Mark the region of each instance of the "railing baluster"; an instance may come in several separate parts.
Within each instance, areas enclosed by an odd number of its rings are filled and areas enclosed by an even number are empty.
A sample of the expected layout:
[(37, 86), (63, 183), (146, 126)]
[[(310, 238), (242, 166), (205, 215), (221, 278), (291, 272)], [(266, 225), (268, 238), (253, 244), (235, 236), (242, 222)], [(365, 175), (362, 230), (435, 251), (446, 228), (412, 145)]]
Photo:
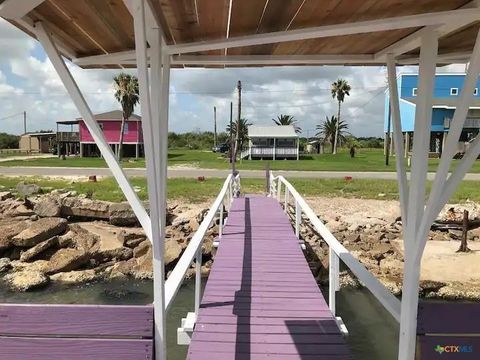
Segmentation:
[(220, 211), (219, 228), (219, 239), (223, 238), (222, 237), (223, 231), (223, 225), (224, 209), (223, 202), (220, 206)]
[(295, 232), (297, 239), (300, 239), (300, 231), (301, 215), (301, 211), (298, 200), (295, 203)]
[(284, 208), (284, 212), (287, 213), (288, 211), (289, 192), (288, 187), (285, 187), (285, 195)]
[(281, 198), (282, 182), (281, 184), (280, 179), (277, 179), (277, 191), (276, 198), (277, 196), (277, 200), (279, 203)]
[(199, 246), (196, 256), (195, 261), (196, 265), (195, 266), (196, 275), (195, 273), (195, 313), (197, 319), (198, 315), (201, 299), (201, 275), (202, 253), (202, 246)]
[(329, 307), (333, 315), (337, 314), (336, 313), (336, 300), (335, 295), (338, 290), (339, 286), (339, 259), (335, 252), (334, 252), (330, 246), (329, 251)]

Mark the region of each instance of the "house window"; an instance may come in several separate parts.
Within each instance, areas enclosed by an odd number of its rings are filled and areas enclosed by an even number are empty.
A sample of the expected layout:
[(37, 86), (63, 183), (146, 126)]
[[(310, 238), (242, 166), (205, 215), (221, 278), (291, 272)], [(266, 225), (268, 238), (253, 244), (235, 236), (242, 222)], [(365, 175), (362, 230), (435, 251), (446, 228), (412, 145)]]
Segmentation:
[(123, 130), (124, 133), (128, 133), (129, 131), (129, 123), (125, 122)]
[(412, 88), (412, 96), (417, 96), (417, 88)]
[(460, 89), (456, 88), (451, 88), (450, 91), (450, 95), (454, 96), (458, 95), (458, 90)]
[(474, 96), (477, 96), (478, 94), (478, 88), (475, 88), (474, 91)]

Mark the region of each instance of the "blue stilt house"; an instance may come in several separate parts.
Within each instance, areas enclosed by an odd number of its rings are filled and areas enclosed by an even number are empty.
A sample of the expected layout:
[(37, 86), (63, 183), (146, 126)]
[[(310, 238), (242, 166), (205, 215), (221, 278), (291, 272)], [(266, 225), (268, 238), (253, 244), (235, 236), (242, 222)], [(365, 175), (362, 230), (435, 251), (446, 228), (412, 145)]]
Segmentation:
[[(432, 119), (432, 123), (430, 141), (430, 151), (432, 156), (437, 156), (441, 154), (450, 126), (463, 85), (465, 77), (465, 74), (452, 73), (436, 74), (434, 85), (434, 89)], [(401, 74), (398, 79), (398, 83), (400, 99), (400, 106), (402, 129), (404, 136), (406, 156), (411, 149), (413, 137), (418, 86), (418, 74)], [(478, 134), (480, 127), (480, 98), (479, 93), (480, 83), (479, 81), (473, 95), (474, 99), (468, 113), (461, 136), (460, 135), (458, 151), (463, 153), (471, 140)], [(393, 125), (389, 119), (391, 118), (389, 98), (387, 93), (385, 102), (384, 125), (384, 133), (386, 139), (388, 133), (393, 131)]]

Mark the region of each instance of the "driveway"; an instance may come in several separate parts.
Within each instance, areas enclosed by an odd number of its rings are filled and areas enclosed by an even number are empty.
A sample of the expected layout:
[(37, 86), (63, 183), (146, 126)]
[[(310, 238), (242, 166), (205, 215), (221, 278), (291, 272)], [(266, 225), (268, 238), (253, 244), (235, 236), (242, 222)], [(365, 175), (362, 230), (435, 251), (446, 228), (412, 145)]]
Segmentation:
[[(0, 167), (0, 175), (13, 176), (37, 176), (60, 177), (82, 177), (91, 175), (104, 176), (111, 176), (111, 171), (107, 168), (76, 168), (54, 167)], [(288, 178), (343, 178), (346, 176), (351, 176), (358, 179), (396, 179), (396, 173), (392, 172), (357, 172), (335, 171), (273, 171), (277, 175), (282, 175)], [(230, 170), (206, 169), (169, 168), (168, 173), (168, 178), (189, 178), (201, 176), (209, 177), (224, 178), (229, 174)], [(241, 176), (245, 178), (265, 178), (265, 171), (261, 170), (241, 170)], [(129, 168), (124, 170), (128, 177), (145, 176), (146, 172), (145, 168)], [(480, 180), (480, 174), (467, 174), (464, 180)], [(435, 173), (428, 173), (428, 179), (433, 180)]]

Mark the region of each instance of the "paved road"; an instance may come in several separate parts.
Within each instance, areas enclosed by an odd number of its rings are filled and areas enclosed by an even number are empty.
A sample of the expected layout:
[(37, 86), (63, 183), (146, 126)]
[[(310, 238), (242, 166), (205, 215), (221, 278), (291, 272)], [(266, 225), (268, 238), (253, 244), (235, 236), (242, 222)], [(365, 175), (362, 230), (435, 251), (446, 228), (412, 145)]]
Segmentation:
[[(95, 175), (100, 176), (111, 176), (111, 171), (107, 168), (79, 168), (45, 167), (0, 167), (0, 175), (15, 176), (39, 176), (62, 177), (71, 177)], [(288, 178), (343, 178), (346, 176), (351, 176), (358, 179), (396, 179), (396, 174), (393, 172), (358, 172), (336, 171), (274, 171), (275, 174), (280, 174)], [(183, 169), (173, 168), (168, 170), (168, 174), (169, 178), (188, 178), (201, 176), (223, 178), (228, 175), (229, 170), (206, 169)], [(242, 170), (241, 174), (243, 178), (264, 178), (266, 173), (262, 170)], [(138, 176), (145, 176), (146, 172), (144, 168), (130, 168), (125, 170), (126, 174), (131, 177)], [(480, 174), (467, 174), (465, 180), (480, 180)], [(432, 180), (434, 177), (434, 173), (429, 173), (428, 178)]]

